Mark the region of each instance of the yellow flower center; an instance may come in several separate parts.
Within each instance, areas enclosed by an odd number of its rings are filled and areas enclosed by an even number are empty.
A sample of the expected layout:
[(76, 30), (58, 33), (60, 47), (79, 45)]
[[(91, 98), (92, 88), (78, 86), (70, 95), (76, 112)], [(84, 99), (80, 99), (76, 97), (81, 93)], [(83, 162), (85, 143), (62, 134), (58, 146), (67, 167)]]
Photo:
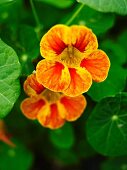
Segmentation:
[(68, 66), (68, 67), (72, 67), (72, 68), (80, 65), (81, 61), (84, 57), (84, 54), (79, 51), (78, 49), (71, 45), (68, 45), (62, 52), (59, 56), (60, 59), (63, 63), (64, 64)]
[(55, 92), (51, 91), (51, 90), (46, 89), (40, 94), (50, 103), (56, 103), (60, 98), (62, 94), (63, 93)]

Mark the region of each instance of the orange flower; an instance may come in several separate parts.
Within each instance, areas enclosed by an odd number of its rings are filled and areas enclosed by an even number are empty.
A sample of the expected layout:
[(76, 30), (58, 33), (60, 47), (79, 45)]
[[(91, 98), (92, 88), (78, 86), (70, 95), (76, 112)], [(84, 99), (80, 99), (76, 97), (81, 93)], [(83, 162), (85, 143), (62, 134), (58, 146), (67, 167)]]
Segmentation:
[(16, 146), (15, 145), (14, 143), (10, 141), (9, 136), (7, 133), (5, 124), (3, 120), (0, 120), (0, 140), (9, 145), (12, 147)]
[(84, 96), (82, 95), (75, 97), (72, 98), (64, 95), (64, 94), (58, 92), (54, 92), (44, 88), (41, 84), (37, 82), (35, 74), (31, 74), (26, 80), (24, 84), (24, 88), (25, 92), (31, 97), (25, 99), (21, 104), (21, 109), (23, 113), (27, 118), (32, 119), (37, 119), (40, 123), (42, 125), (49, 128), (54, 129), (61, 127), (65, 122), (66, 120), (69, 121), (73, 121), (79, 118), (83, 112), (86, 106), (86, 100)]
[(49, 89), (56, 92), (61, 92), (68, 96), (77, 96), (89, 90), (93, 80), (97, 82), (101, 82), (105, 80), (108, 74), (109, 69), (110, 65), (110, 62), (107, 55), (101, 50), (97, 49), (98, 45), (97, 38), (91, 30), (84, 26), (73, 26), (69, 27), (64, 25), (56, 25), (51, 28), (42, 38), (40, 44), (40, 48), (41, 54), (45, 59), (40, 61), (37, 66), (36, 73), (37, 79), (40, 84)]

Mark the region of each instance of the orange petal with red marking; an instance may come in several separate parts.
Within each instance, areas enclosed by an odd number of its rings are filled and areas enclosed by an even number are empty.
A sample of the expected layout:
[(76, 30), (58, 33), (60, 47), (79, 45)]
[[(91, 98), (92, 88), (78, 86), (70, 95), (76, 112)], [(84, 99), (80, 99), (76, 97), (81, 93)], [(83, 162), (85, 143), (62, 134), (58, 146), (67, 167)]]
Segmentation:
[(65, 120), (61, 118), (60, 114), (58, 110), (57, 104), (53, 103), (55, 104), (47, 105), (37, 117), (39, 122), (45, 127), (47, 127), (51, 129), (55, 129), (59, 128), (64, 125)]
[(61, 98), (59, 104), (59, 108), (64, 116), (65, 116), (64, 118), (69, 121), (73, 121), (77, 119), (81, 116), (83, 112), (86, 107), (87, 103), (85, 97), (82, 95), (75, 97), (71, 97), (65, 96)]
[(87, 58), (83, 59), (81, 63), (81, 67), (85, 67), (89, 72), (92, 76), (92, 79), (97, 82), (101, 82), (105, 80), (107, 77), (110, 66), (110, 61), (108, 57), (105, 52), (102, 51), (102, 50), (98, 50), (90, 54)]
[(38, 82), (47, 88), (51, 90), (56, 92), (60, 92), (68, 87), (68, 86), (70, 82), (70, 76), (68, 68), (62, 64), (58, 62), (56, 62), (45, 60), (41, 60), (38, 64), (36, 70), (36, 75)]
[(69, 27), (71, 28), (72, 40), (71, 40), (74, 47), (78, 49), (80, 52), (84, 52), (88, 53), (92, 51), (97, 49), (98, 47), (98, 42), (96, 36), (92, 31), (92, 30), (84, 26), (74, 26), (76, 25)]
[(40, 50), (41, 54), (44, 58), (52, 60), (57, 59), (58, 59), (58, 55), (65, 49), (67, 45), (69, 40), (68, 40), (70, 37), (69, 32), (70, 30), (68, 26), (62, 25), (55, 25), (57, 26), (53, 26), (42, 38), (40, 44)]
[(41, 110), (42, 110), (46, 103), (43, 99), (41, 99), (38, 97), (32, 97), (34, 98), (30, 97), (32, 98), (26, 98), (21, 104), (21, 109), (23, 113), (27, 118), (32, 119), (33, 119), (33, 120), (37, 118), (37, 116)]
[(77, 96), (89, 90), (89, 89), (92, 84), (92, 78), (90, 74), (86, 69), (82, 68), (78, 67), (80, 68), (69, 68), (70, 76), (71, 76), (71, 80), (69, 85), (67, 89), (63, 91), (64, 94), (71, 97)]
[(32, 74), (28, 76), (24, 83), (24, 90), (28, 96), (36, 96), (34, 95), (39, 94), (45, 89), (44, 86), (41, 85), (36, 79), (36, 74)]

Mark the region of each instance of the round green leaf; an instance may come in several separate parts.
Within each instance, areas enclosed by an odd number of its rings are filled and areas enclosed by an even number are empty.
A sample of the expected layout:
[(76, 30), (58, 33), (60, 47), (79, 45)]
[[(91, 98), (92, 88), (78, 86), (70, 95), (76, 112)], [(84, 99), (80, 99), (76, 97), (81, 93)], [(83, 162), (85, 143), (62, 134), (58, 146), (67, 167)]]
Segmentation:
[(9, 146), (5, 144), (0, 145), (0, 170), (9, 170), (7, 169), (14, 170), (26, 170), (30, 169), (33, 159), (33, 155), (24, 147), (22, 143), (20, 143), (17, 141), (15, 141), (16, 147), (12, 148)]
[(71, 148), (73, 146), (74, 142), (74, 134), (72, 126), (68, 123), (66, 123), (62, 128), (52, 131), (50, 131), (50, 138), (52, 142), (56, 147), (61, 148)]
[(2, 118), (7, 115), (12, 108), (19, 95), (20, 91), (20, 87), (18, 79), (20, 72), (20, 64), (17, 56), (14, 50), (3, 42), (4, 41), (0, 40), (0, 118)]
[(127, 157), (120, 157), (116, 158), (113, 158), (106, 161), (102, 164), (101, 169), (102, 170), (127, 170)]
[(112, 156), (116, 156), (125, 155), (127, 154), (127, 93), (121, 93), (113, 97), (105, 98), (98, 103), (91, 114), (87, 121), (86, 129), (87, 131), (87, 137), (88, 141), (93, 147), (96, 151), (104, 155)]
[(115, 12), (119, 14), (123, 15), (127, 14), (127, 0), (109, 0), (111, 1), (103, 0), (77, 0), (77, 1), (89, 6), (90, 7), (98, 11), (105, 12)]
[(107, 78), (104, 82), (98, 83), (93, 83), (89, 91), (88, 90), (88, 95), (95, 101), (99, 101), (104, 98), (107, 97), (115, 95), (120, 92), (122, 92), (125, 87), (126, 83), (126, 79), (125, 70), (121, 67), (118, 65), (114, 65), (116, 64), (112, 65), (111, 63), (111, 69), (110, 67), (109, 73)]
[(71, 6), (74, 2), (74, 0), (59, 0), (61, 1), (57, 0), (36, 0), (39, 1), (43, 1), (41, 2), (46, 3), (54, 6), (60, 8), (66, 8)]

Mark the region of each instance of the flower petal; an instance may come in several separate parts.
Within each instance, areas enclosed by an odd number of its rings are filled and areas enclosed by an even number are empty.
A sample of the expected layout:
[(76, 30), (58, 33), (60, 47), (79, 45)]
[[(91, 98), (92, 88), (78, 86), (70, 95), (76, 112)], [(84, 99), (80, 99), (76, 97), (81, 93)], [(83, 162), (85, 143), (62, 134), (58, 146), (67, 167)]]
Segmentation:
[(52, 27), (42, 38), (40, 44), (40, 48), (41, 54), (44, 58), (52, 60), (59, 58), (57, 56), (66, 48), (66, 44), (68, 44), (69, 32), (70, 31), (68, 26), (62, 25), (56, 25)]
[(39, 113), (44, 107), (46, 103), (45, 100), (41, 99), (38, 97), (30, 97), (32, 98), (27, 98), (24, 100), (23, 101), (21, 104), (21, 109), (24, 115), (28, 118), (33, 120), (37, 118), (37, 116)]
[(45, 89), (44, 86), (41, 85), (36, 79), (36, 74), (32, 74), (28, 76), (24, 83), (24, 90), (28, 96), (36, 96), (34, 95), (39, 94)]
[(105, 52), (102, 51), (102, 50), (98, 50), (90, 54), (87, 58), (82, 60), (81, 65), (81, 67), (85, 67), (90, 73), (92, 75), (92, 79), (97, 82), (101, 82), (105, 80), (107, 77), (110, 66), (110, 61), (108, 57)]
[(12, 147), (15, 147), (15, 144), (10, 140), (10, 136), (7, 132), (6, 130), (6, 126), (3, 120), (0, 120), (0, 141), (2, 141)]
[(68, 86), (70, 82), (70, 77), (69, 72), (67, 67), (66, 67), (62, 64), (58, 62), (56, 62), (45, 60), (41, 60), (38, 64), (36, 70), (36, 74), (38, 82), (47, 88), (51, 90), (56, 92), (60, 92), (68, 87)]
[(82, 68), (78, 67), (80, 68), (69, 68), (70, 76), (71, 76), (71, 80), (69, 85), (67, 89), (63, 91), (64, 94), (71, 97), (77, 96), (89, 90), (90, 87), (92, 83), (92, 78), (90, 74), (86, 69)]
[(85, 97), (82, 95), (75, 97), (71, 97), (65, 96), (61, 98), (59, 104), (59, 108), (64, 116), (65, 116), (64, 118), (69, 121), (73, 121), (79, 118), (83, 112), (86, 107), (87, 103)]
[(53, 129), (60, 128), (64, 123), (66, 121), (62, 118), (61, 117), (58, 110), (57, 104), (53, 103), (55, 104), (48, 105), (44, 108), (40, 114), (39, 113), (37, 117), (38, 119), (38, 120), (42, 125), (51, 129)]
[(4, 134), (0, 134), (0, 140), (12, 147), (13, 147), (17, 146), (9, 139), (8, 135)]
[(88, 28), (84, 26), (71, 26), (72, 42), (73, 46), (79, 50), (80, 52), (84, 52), (88, 53), (92, 51), (90, 50), (96, 50), (98, 47), (98, 43), (97, 39), (95, 35), (91, 30), (91, 29)]

